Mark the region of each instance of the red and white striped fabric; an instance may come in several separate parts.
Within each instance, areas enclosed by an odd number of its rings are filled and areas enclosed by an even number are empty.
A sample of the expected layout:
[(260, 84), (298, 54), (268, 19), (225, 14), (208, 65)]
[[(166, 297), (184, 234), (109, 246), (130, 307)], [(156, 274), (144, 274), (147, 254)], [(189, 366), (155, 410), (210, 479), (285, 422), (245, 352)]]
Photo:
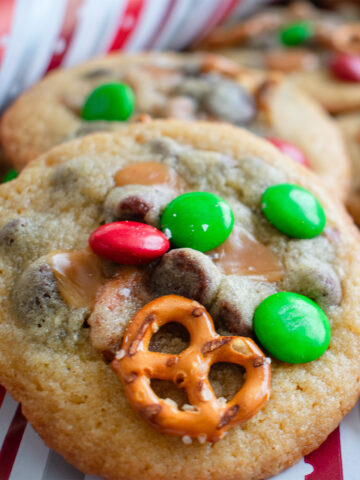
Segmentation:
[[(4, 389), (0, 386), (0, 446), (0, 480), (101, 480), (96, 477), (89, 475), (85, 475), (66, 462), (60, 455), (46, 447), (40, 438), (26, 421), (22, 414), (19, 406)], [(343, 420), (339, 428), (335, 430), (318, 450), (307, 456), (291, 468), (272, 479), (275, 480), (359, 480), (360, 474), (359, 440), (360, 428), (360, 403), (358, 403), (351, 413)]]
[(23, 90), (39, 79), (50, 69), (61, 66), (72, 66), (95, 55), (100, 55), (113, 50), (131, 51), (154, 49), (179, 49), (204, 36), (216, 25), (231, 15), (239, 15), (269, 0), (189, 0), (100, 0), (65, 0), (54, 2), (39, 0), (0, 0), (0, 108), (4, 106)]

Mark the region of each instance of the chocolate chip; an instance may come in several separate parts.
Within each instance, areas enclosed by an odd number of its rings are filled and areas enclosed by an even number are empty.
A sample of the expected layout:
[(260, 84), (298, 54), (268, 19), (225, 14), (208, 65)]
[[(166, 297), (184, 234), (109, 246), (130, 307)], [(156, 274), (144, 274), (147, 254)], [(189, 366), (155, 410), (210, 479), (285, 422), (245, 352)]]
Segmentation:
[[(50, 266), (46, 262), (44, 257), (33, 263), (24, 271), (15, 284), (12, 294), (12, 300), (15, 312), (19, 322), (22, 326), (37, 336), (42, 335), (45, 342), (47, 336), (60, 338), (66, 335), (69, 311), (58, 290), (56, 281)], [(40, 324), (42, 332), (38, 332)], [(82, 325), (83, 319), (80, 320)]]
[(175, 294), (187, 297), (193, 299), (206, 306), (210, 304), (215, 297), (220, 281), (221, 276), (217, 269), (210, 258), (198, 251), (186, 248), (172, 250), (164, 255), (159, 264), (155, 267), (150, 280), (150, 286), (158, 295)]
[(107, 197), (104, 204), (104, 216), (106, 223), (123, 220), (127, 220), (140, 221), (158, 227), (160, 223), (160, 218), (161, 212), (169, 202), (169, 201), (177, 195), (172, 190), (140, 185), (125, 185), (127, 186), (117, 187), (112, 190)]
[(225, 79), (213, 86), (210, 91), (206, 94), (202, 100), (203, 107), (206, 111), (217, 119), (229, 122), (238, 125), (245, 125), (252, 121), (256, 114), (256, 103), (254, 97), (238, 84), (230, 80), (225, 80)]
[(89, 80), (97, 79), (103, 77), (105, 77), (114, 76), (114, 72), (109, 69), (101, 68), (97, 68), (88, 71), (82, 74), (81, 77), (82, 79)]
[(252, 336), (252, 325), (254, 312), (257, 306), (268, 296), (276, 292), (276, 285), (266, 282), (260, 282), (249, 279), (245, 277), (235, 275), (231, 275), (223, 278), (216, 298), (210, 311), (216, 323), (224, 327), (233, 334), (243, 336)]
[(338, 276), (333, 268), (330, 264), (319, 261), (316, 259), (299, 259), (298, 263), (292, 263), (286, 271), (286, 275), (283, 284), (284, 289), (305, 295), (313, 300), (322, 307), (328, 307), (332, 305), (339, 305), (342, 297), (342, 290), (340, 281)]

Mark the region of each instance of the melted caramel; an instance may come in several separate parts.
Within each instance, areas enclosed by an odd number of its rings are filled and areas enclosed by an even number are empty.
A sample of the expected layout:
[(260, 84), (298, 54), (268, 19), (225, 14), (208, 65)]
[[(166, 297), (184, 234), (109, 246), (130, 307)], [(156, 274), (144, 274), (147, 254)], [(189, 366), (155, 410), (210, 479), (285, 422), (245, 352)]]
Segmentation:
[(253, 237), (239, 226), (235, 226), (229, 238), (221, 245), (209, 253), (214, 262), (221, 272), (228, 275), (233, 274), (254, 276), (266, 281), (273, 282), (281, 280), (284, 272), (281, 264), (271, 250)]
[(76, 308), (83, 307), (91, 307), (95, 304), (97, 293), (104, 282), (100, 261), (99, 257), (87, 249), (76, 251), (60, 251), (52, 253), (49, 257), (48, 261), (54, 274), (60, 294), (68, 305)]
[(154, 162), (141, 162), (139, 163), (131, 164), (116, 172), (114, 179), (117, 186), (121, 186), (133, 184), (140, 185), (164, 185), (174, 188), (180, 192), (182, 192), (184, 188), (184, 183), (180, 176), (172, 169), (162, 163)]

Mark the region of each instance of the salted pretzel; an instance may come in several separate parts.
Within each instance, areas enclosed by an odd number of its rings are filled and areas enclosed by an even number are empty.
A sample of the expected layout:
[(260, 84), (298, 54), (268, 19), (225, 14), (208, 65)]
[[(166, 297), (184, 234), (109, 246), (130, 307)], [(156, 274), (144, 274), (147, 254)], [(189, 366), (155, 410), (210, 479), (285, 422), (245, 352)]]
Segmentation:
[[(133, 409), (139, 414), (153, 427), (163, 433), (207, 440), (212, 443), (220, 440), (228, 429), (246, 421), (256, 414), (269, 397), (271, 370), (269, 364), (261, 351), (251, 339), (245, 337), (227, 336), (220, 336), (215, 332), (212, 319), (203, 306), (195, 301), (175, 295), (167, 295), (159, 298), (145, 305), (134, 317), (127, 330), (122, 347), (111, 364), (112, 368), (121, 378), (129, 401)], [(244, 367), (246, 371), (246, 382), (230, 401), (224, 404), (217, 399), (208, 378), (211, 366), (218, 362), (234, 363)], [(178, 322), (186, 328), (190, 335), (190, 344), (185, 350), (176, 355), (154, 352), (147, 349), (154, 332), (169, 322)], [(171, 380), (177, 386), (185, 389), (192, 407), (190, 411), (181, 411), (174, 404), (158, 397), (151, 388), (150, 379)]]

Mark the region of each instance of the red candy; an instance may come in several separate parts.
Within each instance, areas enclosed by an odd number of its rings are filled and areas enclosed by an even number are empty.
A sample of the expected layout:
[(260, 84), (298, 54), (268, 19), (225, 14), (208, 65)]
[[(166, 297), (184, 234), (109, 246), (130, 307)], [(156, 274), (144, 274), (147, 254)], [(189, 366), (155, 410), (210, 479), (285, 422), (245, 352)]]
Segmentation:
[(360, 82), (360, 55), (342, 54), (340, 53), (334, 56), (330, 64), (330, 69), (333, 75), (337, 78), (344, 81), (351, 82)]
[(277, 138), (271, 138), (267, 138), (267, 140), (279, 149), (283, 153), (288, 156), (293, 160), (298, 163), (309, 168), (311, 167), (305, 155), (298, 148), (291, 144)]
[(121, 221), (103, 225), (96, 229), (89, 237), (89, 244), (92, 250), (99, 256), (114, 262), (128, 265), (132, 265), (148, 263), (152, 261), (166, 253), (170, 247), (170, 242), (163, 233), (154, 227), (146, 224), (130, 221)]

